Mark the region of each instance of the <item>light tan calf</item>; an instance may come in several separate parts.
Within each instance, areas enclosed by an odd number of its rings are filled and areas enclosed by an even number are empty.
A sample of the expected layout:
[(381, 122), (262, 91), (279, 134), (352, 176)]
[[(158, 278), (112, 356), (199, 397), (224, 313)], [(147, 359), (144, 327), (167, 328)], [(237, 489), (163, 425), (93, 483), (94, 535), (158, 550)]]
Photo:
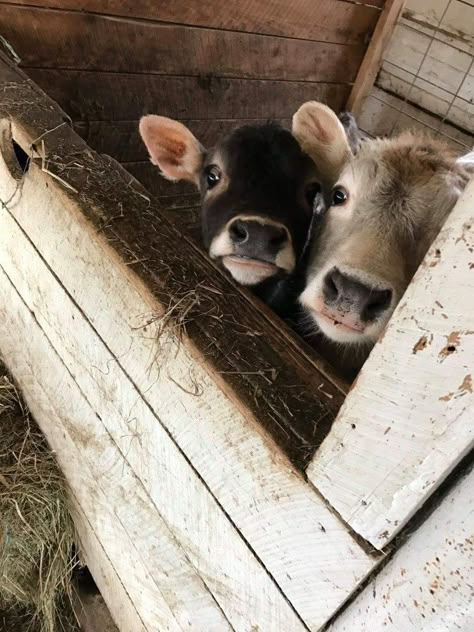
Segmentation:
[(442, 143), (419, 133), (404, 133), (396, 138), (367, 140), (361, 144), (356, 155), (352, 153), (343, 127), (333, 112), (321, 103), (309, 102), (300, 107), (293, 120), (293, 132), (305, 151), (314, 159), (318, 168), (324, 173), (326, 181), (319, 207), (321, 219), (310, 255), (306, 287), (300, 299), (313, 324), (331, 341), (345, 345), (356, 345), (362, 361), (382, 332), (418, 266), (469, 179), (469, 172), (474, 166), (471, 159), (459, 159)]

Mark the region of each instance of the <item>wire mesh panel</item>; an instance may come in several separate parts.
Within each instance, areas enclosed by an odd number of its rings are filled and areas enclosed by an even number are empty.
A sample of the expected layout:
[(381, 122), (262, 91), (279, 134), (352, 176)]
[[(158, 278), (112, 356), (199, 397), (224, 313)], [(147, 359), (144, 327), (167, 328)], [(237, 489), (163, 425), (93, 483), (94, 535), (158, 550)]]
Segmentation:
[(443, 138), (458, 149), (471, 149), (474, 142), (474, 3), (470, 0), (408, 0), (403, 14), (396, 28), (389, 47), (386, 52), (376, 85), (367, 102), (361, 121), (362, 127), (374, 135), (390, 135), (407, 128), (424, 128)]

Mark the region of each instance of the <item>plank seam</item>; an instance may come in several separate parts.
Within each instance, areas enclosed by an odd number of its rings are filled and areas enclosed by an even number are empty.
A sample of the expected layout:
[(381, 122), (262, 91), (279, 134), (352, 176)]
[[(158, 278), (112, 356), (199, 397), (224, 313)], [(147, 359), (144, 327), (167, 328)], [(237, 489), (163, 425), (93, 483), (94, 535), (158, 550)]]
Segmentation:
[(472, 449), (459, 463), (435, 491), (418, 510), (406, 524), (398, 535), (384, 548), (385, 554), (380, 561), (364, 579), (337, 611), (324, 625), (321, 632), (329, 629), (339, 617), (372, 582), (389, 563), (396, 553), (400, 551), (405, 543), (431, 516), (455, 488), (474, 468), (474, 449)]
[[(266, 573), (300, 622), (308, 632), (311, 632), (299, 613), (261, 559), (247, 540), (240, 531), (231, 517), (214, 495), (208, 485), (178, 444), (166, 426), (162, 422), (122, 365), (119, 358), (113, 353), (92, 324), (86, 315), (52, 269), (49, 264), (43, 257), (27, 234), (2, 200), (3, 207), (31, 245), (37, 255), (51, 274), (55, 280), (95, 334), (125, 377), (130, 383), (137, 394), (166, 433), (170, 440), (223, 514), (229, 522), (237, 534)], [(214, 599), (216, 599), (205, 581), (189, 559), (185, 550), (182, 545), (171, 532), (172, 536), (184, 552), (191, 565), (202, 580)], [(170, 528), (154, 503), (150, 500), (169, 531)], [(88, 403), (89, 403), (70, 371), (65, 367)], [(59, 355), (49, 339), (45, 334), (56, 354)], [(132, 474), (139, 480), (130, 464)], [(128, 461), (117, 446), (124, 459), (128, 464)], [(36, 320), (34, 313), (30, 311)]]
[(107, 69), (100, 69), (80, 68), (69, 66), (48, 66), (44, 65), (40, 66), (26, 64), (22, 64), (21, 67), (23, 71), (27, 73), (32, 70), (59, 71), (63, 71), (88, 74), (107, 74), (133, 77), (138, 76), (168, 77), (173, 78), (211, 78), (212, 80), (227, 81), (243, 81), (298, 84), (307, 84), (321, 86), (339, 86), (344, 87), (353, 85), (354, 81), (344, 82), (318, 81), (299, 79), (270, 78), (257, 76), (223, 75), (211, 73), (207, 74), (202, 73), (196, 74), (182, 74), (162, 73), (154, 71), (123, 71)]

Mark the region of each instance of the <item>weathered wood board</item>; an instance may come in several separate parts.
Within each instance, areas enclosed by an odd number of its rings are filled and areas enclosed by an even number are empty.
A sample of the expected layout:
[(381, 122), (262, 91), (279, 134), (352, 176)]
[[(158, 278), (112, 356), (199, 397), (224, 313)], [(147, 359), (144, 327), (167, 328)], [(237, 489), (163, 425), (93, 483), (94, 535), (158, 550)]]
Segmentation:
[(270, 2), (254, 2), (246, 0), (232, 7), (232, 11), (223, 3), (191, 3), (184, 0), (163, 0), (158, 3), (151, 0), (137, 0), (132, 3), (126, 0), (37, 0), (9, 0), (8, 4), (26, 5), (61, 10), (95, 13), (123, 18), (153, 20), (166, 23), (205, 27), (311, 40), (335, 42), (343, 44), (366, 43), (367, 32), (372, 32), (385, 0), (371, 0), (365, 3), (342, 0), (293, 0), (290, 12), (286, 0), (274, 0)]
[[(134, 173), (145, 186), (150, 185), (145, 163), (138, 164), (135, 149), (139, 116), (153, 112), (179, 119), (199, 119), (203, 124), (218, 122), (211, 137), (214, 143), (220, 118), (238, 125), (247, 120), (288, 119), (304, 101), (315, 99), (326, 102), (337, 111), (344, 108), (375, 28), (385, 19), (385, 0), (358, 2), (351, 0), (294, 0), (289, 11), (285, 0), (243, 0), (229, 10), (224, 2), (149, 1), (108, 0), (103, 2), (93, 0), (0, 0), (0, 31), (19, 55), (21, 67), (66, 111), (90, 146), (98, 151), (104, 151), (122, 162), (134, 163)], [(117, 147), (117, 137), (128, 126), (134, 129), (129, 155), (126, 142)], [(366, 87), (376, 74), (363, 72)], [(390, 5), (401, 0), (388, 0)]]
[(308, 468), (309, 477), (317, 488), (353, 529), (377, 548), (383, 548), (402, 527), (465, 454), (474, 446), (474, 180), (466, 189), (428, 253), (396, 310), (383, 336), (376, 345), (347, 398), (326, 440)]
[(371, 582), (329, 629), (330, 632), (424, 632), (471, 632), (474, 628), (473, 574), (474, 564), (474, 472), (472, 471), (459, 482), (427, 520), (397, 552), (389, 563)]
[[(69, 127), (55, 106), (11, 65), (2, 72), (2, 152), (0, 196), (3, 201), (0, 258), (6, 317), (2, 320), (0, 346), (31, 407), (44, 393), (50, 408), (32, 411), (62, 458), (74, 494), (80, 496), (86, 527), (93, 520), (96, 541), (114, 542), (105, 554), (115, 570), (111, 581), (140, 584), (126, 569), (134, 567), (146, 583), (130, 614), (126, 601), (124, 619), (139, 617), (146, 629), (181, 629), (191, 616), (195, 629), (278, 630), (320, 629), (377, 563), (379, 558), (367, 552), (291, 463), (260, 424), (266, 413), (274, 425), (276, 439), (295, 435), (293, 460), (301, 466), (324, 436), (343, 396), (343, 387), (316, 358), (311, 358), (271, 315), (242, 293), (163, 217), (160, 204), (151, 204), (145, 193), (112, 160), (94, 155)], [(9, 132), (31, 158), (26, 174), (20, 175)], [(98, 559), (94, 575), (112, 611), (114, 590), (101, 584), (106, 573)], [(87, 489), (96, 488), (91, 497), (103, 500), (87, 504)], [(122, 547), (129, 549), (131, 558), (119, 560)], [(183, 606), (188, 589), (195, 607)], [(31, 340), (26, 362), (23, 348), (26, 337)], [(52, 409), (56, 414), (53, 431), (48, 431)]]

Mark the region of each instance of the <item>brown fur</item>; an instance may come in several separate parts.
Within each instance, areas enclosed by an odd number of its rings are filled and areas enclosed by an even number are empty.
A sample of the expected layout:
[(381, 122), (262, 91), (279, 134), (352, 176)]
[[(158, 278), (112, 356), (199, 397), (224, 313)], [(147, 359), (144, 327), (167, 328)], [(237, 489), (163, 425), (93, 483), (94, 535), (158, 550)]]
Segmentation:
[[(355, 157), (351, 154), (332, 185), (342, 185), (349, 195), (344, 205), (332, 206), (332, 194), (328, 191), (325, 202), (326, 211), (312, 249), (308, 270), (306, 287), (301, 299), (312, 320), (330, 341), (338, 343), (356, 345), (359, 350), (355, 366), (360, 365), (383, 330), (394, 309), (469, 178), (469, 169), (457, 163), (457, 157), (445, 144), (418, 132), (407, 132), (394, 139), (379, 139), (364, 141)], [(375, 290), (389, 289), (392, 293), (391, 303), (385, 311), (372, 321), (362, 321), (356, 310), (330, 314), (330, 319), (325, 319), (324, 277), (334, 268)], [(306, 149), (313, 141), (318, 146), (309, 154), (321, 158), (321, 145), (318, 139), (306, 138)], [(312, 118), (319, 116), (317, 106), (313, 106)], [(343, 140), (338, 138), (339, 146), (344, 146)], [(364, 332), (353, 331), (362, 328)]]

